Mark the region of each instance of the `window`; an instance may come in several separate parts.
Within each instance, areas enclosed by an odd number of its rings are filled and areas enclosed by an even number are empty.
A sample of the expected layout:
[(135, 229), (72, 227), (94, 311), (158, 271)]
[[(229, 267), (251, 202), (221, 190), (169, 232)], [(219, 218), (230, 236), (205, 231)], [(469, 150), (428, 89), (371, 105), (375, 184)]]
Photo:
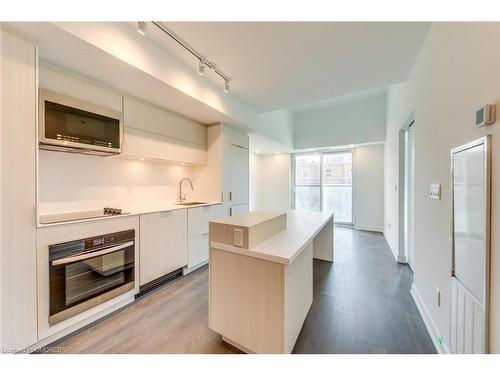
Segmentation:
[(296, 155), (294, 159), (295, 171), (295, 187), (294, 192), (295, 199), (294, 201), (296, 209), (311, 210), (320, 210), (320, 200), (321, 158), (321, 154), (311, 154), (307, 155)]
[[(353, 186), (352, 181), (352, 157), (353, 153), (351, 151), (347, 152), (323, 154), (324, 177), (323, 180), (323, 194), (322, 211), (334, 211), (334, 220), (337, 222), (352, 224), (352, 208), (353, 204), (352, 197), (352, 190)], [(327, 172), (327, 169), (331, 171), (330, 176)]]
[(349, 224), (353, 223), (352, 213), (353, 201), (353, 151), (341, 151), (343, 152), (308, 154), (296, 154), (294, 157), (294, 209), (330, 211), (333, 211), (335, 222)]

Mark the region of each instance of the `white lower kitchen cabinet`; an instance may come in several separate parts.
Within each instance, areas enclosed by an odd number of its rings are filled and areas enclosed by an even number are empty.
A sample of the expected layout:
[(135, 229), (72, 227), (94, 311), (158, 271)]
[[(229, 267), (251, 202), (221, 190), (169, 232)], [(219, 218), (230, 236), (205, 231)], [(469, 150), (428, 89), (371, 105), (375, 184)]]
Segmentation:
[(216, 205), (191, 208), (188, 209), (188, 217), (187, 221), (188, 225), (188, 261), (187, 266), (184, 271), (185, 274), (198, 268), (208, 262), (209, 248), (208, 237), (209, 225), (209, 221), (223, 217), (228, 216), (226, 208), (221, 204)]
[(163, 212), (140, 215), (140, 285), (142, 286), (171, 272), (186, 266), (188, 262), (187, 241), (187, 209), (176, 210)]
[(209, 248), (208, 233), (200, 235), (188, 239), (188, 270), (192, 270), (204, 264), (208, 261), (209, 252)]

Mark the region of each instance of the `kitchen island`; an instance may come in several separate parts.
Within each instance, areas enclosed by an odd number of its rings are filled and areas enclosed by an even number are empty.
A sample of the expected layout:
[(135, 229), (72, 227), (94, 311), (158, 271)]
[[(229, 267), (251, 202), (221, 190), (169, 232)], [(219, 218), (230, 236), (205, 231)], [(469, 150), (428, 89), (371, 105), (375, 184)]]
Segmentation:
[(333, 213), (293, 211), (287, 214), (254, 211), (249, 213), (210, 222), (209, 315), (209, 325), (211, 329), (221, 334), (223, 340), (247, 353), (291, 353), (313, 300), (313, 258), (329, 261), (333, 261)]

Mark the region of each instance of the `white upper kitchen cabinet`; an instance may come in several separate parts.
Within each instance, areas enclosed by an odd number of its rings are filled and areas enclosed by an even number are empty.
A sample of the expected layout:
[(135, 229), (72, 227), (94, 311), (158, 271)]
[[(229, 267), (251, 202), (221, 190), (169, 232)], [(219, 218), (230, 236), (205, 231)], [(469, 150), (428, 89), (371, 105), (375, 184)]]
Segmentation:
[(180, 209), (176, 210), (140, 215), (140, 257), (139, 261), (140, 269), (140, 285), (142, 286), (169, 273), (182, 268), (187, 265), (187, 209)]
[(176, 162), (198, 165), (206, 164), (206, 126), (195, 121), (150, 103), (131, 97), (124, 97), (124, 137), (122, 147), (123, 156), (141, 157), (159, 161)]
[(0, 134), (1, 192), (0, 275), (1, 342), (0, 346), (5, 352), (23, 350), (37, 341), (36, 228), (35, 175), (37, 141), (36, 133), (37, 77), (37, 50), (34, 45), (6, 32), (0, 32), (1, 68), (1, 111)]
[(45, 63), (39, 68), (39, 83), (40, 87), (48, 90), (107, 108), (121, 113), (123, 109), (123, 99), (121, 94), (114, 90), (82, 76)]

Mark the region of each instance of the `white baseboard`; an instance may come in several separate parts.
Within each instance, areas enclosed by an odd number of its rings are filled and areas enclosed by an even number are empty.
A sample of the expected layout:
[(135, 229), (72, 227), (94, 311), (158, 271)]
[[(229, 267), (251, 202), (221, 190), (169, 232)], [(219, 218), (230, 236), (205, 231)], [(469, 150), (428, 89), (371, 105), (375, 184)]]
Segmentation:
[(407, 259), (405, 255), (399, 255), (396, 250), (390, 238), (386, 233), (387, 232), (383, 231), (384, 236), (391, 250), (396, 261), (396, 262), (400, 263), (405, 264), (407, 263)]
[(383, 233), (383, 229), (381, 228), (372, 227), (364, 226), (360, 226), (356, 225), (355, 228), (356, 229), (358, 230), (369, 231)]
[(440, 345), (438, 339), (441, 335), (438, 330), (427, 309), (423, 301), (419, 292), (414, 283), (413, 282), (411, 290), (411, 294), (423, 320), (435, 348), (438, 354), (450, 354), (450, 352), (445, 342), (442, 346)]
[(408, 264), (406, 255), (398, 255), (396, 259), (397, 262), (403, 264)]
[(203, 261), (194, 266), (190, 267), (192, 268), (184, 267), (183, 270), (183, 276), (184, 276), (208, 264), (208, 260), (204, 261)]

